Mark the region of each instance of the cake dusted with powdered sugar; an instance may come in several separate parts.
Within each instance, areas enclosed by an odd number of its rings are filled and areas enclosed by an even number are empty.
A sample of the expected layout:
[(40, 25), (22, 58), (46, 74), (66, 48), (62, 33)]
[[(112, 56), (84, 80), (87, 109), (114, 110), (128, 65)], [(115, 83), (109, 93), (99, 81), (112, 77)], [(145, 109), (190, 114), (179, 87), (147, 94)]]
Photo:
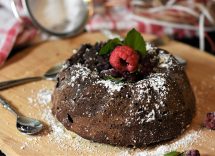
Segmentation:
[[(171, 54), (164, 50), (154, 47), (147, 43), (143, 44), (145, 47), (145, 52), (141, 54), (141, 48), (137, 49), (125, 39), (124, 41), (109, 41), (105, 43), (101, 42), (94, 45), (88, 44), (83, 44), (80, 48), (65, 64), (64, 69), (58, 74), (56, 87), (52, 97), (53, 106), (52, 111), (58, 120), (68, 129), (87, 139), (97, 142), (129, 147), (139, 147), (146, 146), (175, 138), (182, 133), (191, 122), (195, 112), (195, 98), (187, 77), (183, 67)], [(114, 47), (108, 49), (108, 45)]]

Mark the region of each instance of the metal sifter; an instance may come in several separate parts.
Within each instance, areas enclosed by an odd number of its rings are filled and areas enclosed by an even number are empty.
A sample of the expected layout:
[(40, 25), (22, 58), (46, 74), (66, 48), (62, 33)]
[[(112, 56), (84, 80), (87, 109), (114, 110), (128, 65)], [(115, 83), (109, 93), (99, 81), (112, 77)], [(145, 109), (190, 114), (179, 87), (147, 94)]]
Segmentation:
[(15, 17), (22, 21), (23, 21), (23, 17), (27, 17), (34, 25), (37, 28), (49, 34), (62, 37), (69, 36), (73, 36), (83, 31), (89, 15), (89, 4), (92, 0), (10, 0), (10, 6), (12, 10)]

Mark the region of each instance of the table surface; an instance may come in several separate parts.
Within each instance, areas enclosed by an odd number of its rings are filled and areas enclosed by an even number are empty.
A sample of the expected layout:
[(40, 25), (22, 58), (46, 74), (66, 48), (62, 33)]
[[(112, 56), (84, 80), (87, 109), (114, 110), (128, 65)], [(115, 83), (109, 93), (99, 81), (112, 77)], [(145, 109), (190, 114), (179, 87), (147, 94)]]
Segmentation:
[[(136, 155), (147, 151), (156, 154), (160, 145), (151, 149), (138, 149), (134, 150), (125, 148), (120, 148), (91, 142), (81, 138), (72, 133), (61, 128), (59, 132), (52, 129), (54, 121), (50, 123), (53, 119), (49, 117), (50, 121), (45, 120), (44, 115), (50, 114), (51, 103), (36, 104), (34, 97), (36, 97), (41, 90), (46, 91), (52, 91), (54, 87), (54, 82), (46, 81), (43, 80), (16, 87), (0, 92), (0, 94), (10, 102), (18, 111), (24, 115), (40, 119), (44, 122), (46, 126), (44, 131), (40, 134), (36, 136), (29, 136), (21, 134), (15, 129), (15, 117), (9, 112), (0, 106), (0, 148), (6, 155), (21, 156), (26, 155), (30, 156), (35, 154), (43, 156), (52, 155)], [(215, 57), (184, 44), (172, 41), (166, 45), (161, 47), (176, 55), (180, 56), (188, 61), (186, 71), (195, 93), (197, 104), (197, 113), (190, 127), (182, 136), (171, 142), (163, 144), (163, 147), (175, 149), (176, 145), (171, 144), (183, 143), (183, 147), (177, 146), (177, 150), (182, 150), (196, 148), (204, 155), (211, 156), (215, 155), (215, 132), (201, 127), (201, 125), (207, 112), (215, 111)], [(55, 64), (60, 62), (66, 59), (72, 55), (72, 50), (79, 47), (82, 43), (95, 43), (96, 41), (105, 40), (104, 36), (98, 33), (86, 33), (74, 38), (52, 41), (39, 44), (20, 52), (10, 59), (7, 62), (4, 66), (0, 68), (0, 81), (32, 76), (42, 75), (45, 71)], [(184, 144), (190, 141), (184, 139), (189, 138), (189, 133), (194, 137), (189, 139), (193, 141), (189, 144)], [(56, 137), (51, 137), (56, 131), (57, 135), (62, 135), (60, 139)], [(154, 37), (145, 35), (146, 40), (149, 40)]]

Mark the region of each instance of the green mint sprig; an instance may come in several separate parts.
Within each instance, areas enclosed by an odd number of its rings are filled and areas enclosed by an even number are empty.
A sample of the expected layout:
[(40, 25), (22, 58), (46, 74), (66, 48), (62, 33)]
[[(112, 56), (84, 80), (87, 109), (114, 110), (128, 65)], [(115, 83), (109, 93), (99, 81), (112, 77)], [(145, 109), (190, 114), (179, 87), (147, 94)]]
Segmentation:
[(115, 82), (115, 83), (119, 83), (123, 81), (125, 79), (121, 77), (117, 78), (116, 78), (112, 76), (108, 76), (104, 78), (107, 80), (109, 80)]
[(99, 52), (100, 55), (104, 55), (109, 53), (118, 45), (122, 45), (122, 42), (119, 40), (121, 39), (115, 38), (111, 40), (110, 40), (103, 46)]
[(164, 154), (164, 156), (183, 156), (184, 154), (180, 152), (175, 151), (171, 151), (171, 152)]
[(124, 41), (124, 45), (126, 45), (132, 48), (136, 51), (140, 53), (143, 56), (147, 55), (146, 54), (146, 44), (143, 37), (142, 36), (139, 32), (134, 29), (132, 29), (132, 30), (128, 32), (127, 36), (126, 36)]
[(126, 45), (132, 48), (139, 53), (144, 57), (146, 54), (146, 44), (144, 40), (144, 39), (140, 33), (133, 28), (133, 29), (128, 32), (124, 40), (125, 41), (120, 41), (120, 39), (116, 38), (113, 39), (108, 41), (101, 49), (99, 52), (99, 55), (104, 55), (110, 53), (116, 46), (121, 45)]

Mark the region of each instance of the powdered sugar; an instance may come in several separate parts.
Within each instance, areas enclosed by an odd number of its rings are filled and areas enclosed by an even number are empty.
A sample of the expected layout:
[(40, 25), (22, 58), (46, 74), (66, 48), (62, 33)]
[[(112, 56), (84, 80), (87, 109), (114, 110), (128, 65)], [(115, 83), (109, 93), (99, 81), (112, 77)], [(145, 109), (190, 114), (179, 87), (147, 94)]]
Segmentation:
[(161, 145), (156, 148), (152, 150), (147, 150), (140, 152), (135, 153), (135, 156), (160, 156), (171, 151), (180, 151), (184, 149), (186, 149), (194, 143), (201, 135), (201, 131), (196, 131), (192, 130), (187, 134), (186, 134), (176, 141), (172, 141), (172, 143), (164, 145)]
[[(140, 80), (132, 91), (133, 94), (138, 95), (134, 98), (138, 101), (145, 100), (145, 98), (146, 96), (144, 95), (149, 95), (149, 90), (150, 90), (147, 86), (146, 84), (141, 81)], [(146, 101), (149, 102), (150, 102), (151, 97), (149, 96), (147, 96), (147, 97)]]
[[(144, 118), (137, 118), (140, 120), (140, 124), (142, 124), (144, 122), (150, 122), (156, 119), (156, 113), (160, 113), (159, 109), (164, 106), (165, 100), (169, 89), (167, 83), (166, 84), (165, 74), (157, 73), (152, 73), (154, 74), (150, 74), (148, 78), (137, 82), (132, 89), (132, 94), (136, 96), (135, 97), (134, 99), (136, 103), (142, 103), (143, 100), (145, 104), (142, 107), (141, 105), (141, 109), (148, 112), (149, 113), (146, 113)], [(151, 107), (148, 106), (152, 104), (152, 98), (153, 100), (153, 104), (155, 107), (154, 109)], [(142, 112), (139, 111), (134, 114), (138, 114)], [(152, 96), (153, 93), (153, 98)]]
[(161, 91), (165, 91), (165, 89), (166, 89), (164, 85), (166, 82), (165, 78), (164, 77), (163, 78), (164, 74), (152, 74), (150, 78), (148, 80), (150, 84), (150, 85), (154, 90), (158, 92)]
[(62, 148), (68, 148), (72, 145), (68, 144), (68, 141), (70, 141), (70, 144), (72, 140), (72, 138), (71, 134), (68, 133), (59, 121), (58, 123), (52, 114), (51, 111), (51, 110), (49, 107), (48, 109), (44, 109), (42, 113), (42, 117), (49, 125), (51, 129), (52, 130), (50, 134), (48, 134), (49, 139), (50, 141), (54, 141), (56, 143)]
[(146, 122), (150, 122), (154, 120), (155, 120), (155, 111), (153, 110), (148, 114), (146, 116), (147, 119)]
[(117, 83), (113, 82), (110, 80), (100, 80), (95, 83), (100, 84), (101, 84), (105, 86), (106, 89), (107, 87), (107, 91), (112, 94), (113, 94), (114, 91), (118, 91), (119, 92), (123, 86), (123, 83)]
[(153, 46), (148, 42), (146, 42), (146, 49), (147, 51), (153, 49)]
[(78, 71), (76, 70), (72, 72), (75, 73), (74, 76), (71, 77), (71, 82), (74, 82), (77, 78), (81, 77), (82, 79), (83, 80), (87, 78), (91, 72), (89, 68), (88, 70), (88, 68), (81, 65), (82, 64), (76, 64), (78, 65), (73, 65), (74, 68), (78, 68), (79, 70)]
[[(72, 74), (70, 78), (66, 80), (69, 81), (66, 83), (72, 87), (76, 84), (76, 80), (79, 79), (81, 79), (83, 81), (91, 74), (92, 76), (92, 73), (89, 68), (85, 67), (84, 66), (80, 64), (76, 64), (76, 65), (71, 66), (73, 67), (69, 67), (72, 72)], [(64, 87), (63, 85), (62, 87)], [(79, 70), (76, 70), (77, 69)]]
[(37, 100), (39, 104), (46, 104), (51, 102), (51, 99), (52, 91), (46, 89), (43, 89), (39, 90), (39, 91), (37, 95)]
[(19, 148), (22, 150), (24, 150), (28, 145), (26, 141), (23, 145), (22, 143), (22, 146)]
[(34, 97), (35, 95), (33, 96), (31, 96), (27, 98), (29, 103), (29, 104), (33, 104), (37, 105), (38, 104), (45, 105), (51, 102), (51, 100), (52, 90), (43, 88), (44, 89), (41, 89), (36, 93), (36, 97)]
[(79, 51), (77, 49), (73, 49), (72, 53), (75, 54)]
[(160, 50), (159, 53), (159, 63), (158, 67), (163, 68), (168, 68), (172, 66), (173, 65), (172, 58), (170, 54), (164, 53), (164, 51)]

